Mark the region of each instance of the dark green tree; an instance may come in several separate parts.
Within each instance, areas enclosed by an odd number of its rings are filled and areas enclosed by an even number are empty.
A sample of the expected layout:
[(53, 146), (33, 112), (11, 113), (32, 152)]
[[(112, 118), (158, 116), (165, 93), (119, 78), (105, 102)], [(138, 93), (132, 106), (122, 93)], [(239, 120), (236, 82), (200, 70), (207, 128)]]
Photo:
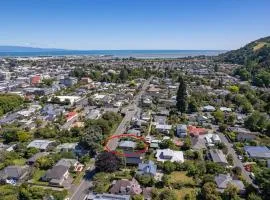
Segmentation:
[(119, 169), (120, 168), (121, 160), (118, 156), (110, 152), (103, 152), (99, 154), (98, 155), (96, 159), (95, 165), (97, 170), (103, 172), (113, 172)]
[(177, 101), (176, 106), (179, 112), (180, 111), (181, 113), (185, 113), (187, 110), (188, 99), (187, 90), (187, 86), (185, 81), (183, 77), (181, 76), (180, 75), (178, 79), (179, 85), (176, 98)]

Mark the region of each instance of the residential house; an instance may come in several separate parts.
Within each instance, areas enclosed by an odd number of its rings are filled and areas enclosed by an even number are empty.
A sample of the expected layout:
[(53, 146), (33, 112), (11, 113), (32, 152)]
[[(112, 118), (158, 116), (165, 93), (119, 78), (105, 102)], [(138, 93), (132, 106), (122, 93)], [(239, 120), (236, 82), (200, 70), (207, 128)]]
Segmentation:
[(149, 174), (153, 176), (155, 176), (156, 175), (157, 167), (154, 162), (150, 160), (150, 161), (145, 162), (147, 163), (141, 163), (139, 164), (137, 173), (142, 175)]
[(195, 137), (199, 137), (200, 135), (204, 135), (208, 133), (207, 129), (203, 128), (201, 128), (194, 126), (190, 125), (189, 127), (188, 125), (188, 132), (191, 136)]
[(125, 164), (128, 165), (140, 165), (138, 164), (142, 163), (143, 159), (143, 154), (131, 152), (129, 151), (124, 151), (125, 157)]
[(220, 107), (220, 111), (225, 112), (232, 112), (232, 109), (227, 107)]
[(73, 170), (71, 171), (77, 172), (81, 172), (83, 169), (84, 165), (80, 163), (75, 159), (69, 159), (63, 158), (59, 160), (55, 165), (55, 166), (59, 166), (59, 165), (68, 167), (68, 168)]
[(179, 124), (181, 125), (177, 125), (176, 132), (176, 134), (177, 136), (182, 138), (187, 136), (187, 125), (183, 124)]
[(218, 136), (220, 135), (214, 134), (209, 134), (211, 133), (207, 134), (204, 136), (204, 138), (206, 142), (206, 144), (208, 147), (215, 146), (215, 144), (220, 143), (221, 141), (220, 137)]
[(148, 147), (155, 149), (159, 148), (159, 144), (161, 143), (161, 140), (159, 140), (153, 139), (152, 141), (151, 139), (150, 146)]
[(222, 151), (217, 149), (210, 149), (209, 151), (212, 161), (216, 163), (220, 164), (224, 166), (227, 166), (228, 165), (228, 161), (227, 161), (226, 157)]
[(239, 189), (239, 193), (244, 193), (245, 191), (245, 187), (242, 181), (240, 180), (235, 180), (228, 174), (220, 174), (216, 176), (215, 177), (215, 181), (217, 185), (218, 190), (221, 192), (225, 191), (223, 190), (225, 189), (231, 184), (238, 188)]
[(56, 144), (55, 141), (47, 140), (34, 140), (28, 144), (27, 147), (28, 148), (33, 147), (39, 149), (41, 151), (46, 151), (50, 150), (55, 147)]
[(76, 85), (78, 81), (77, 78), (71, 77), (66, 77), (59, 80), (60, 84), (67, 86), (65, 87), (70, 87), (74, 85), (75, 83)]
[(215, 107), (211, 106), (212, 105), (208, 105), (206, 106), (205, 106), (201, 109), (205, 112), (214, 112), (216, 110)]
[(129, 180), (124, 179), (122, 180), (113, 181), (112, 188), (111, 186), (110, 193), (113, 194), (130, 195), (135, 195), (140, 194), (142, 193), (142, 189), (136, 179), (133, 178), (131, 181)]
[(16, 182), (21, 180), (25, 178), (29, 172), (27, 167), (23, 166), (19, 166), (13, 165), (15, 166), (8, 166), (4, 168), (4, 169), (0, 171), (0, 181), (3, 182), (16, 184)]
[(69, 112), (65, 115), (66, 119), (67, 122), (78, 119), (78, 114), (75, 112)]
[(56, 147), (56, 151), (65, 152), (69, 152), (78, 153), (76, 152), (80, 151), (80, 149), (78, 145), (78, 143), (65, 143), (61, 144)]
[(182, 151), (176, 151), (169, 149), (157, 149), (156, 155), (155, 155), (157, 159), (157, 161), (166, 162), (164, 161), (178, 162), (182, 162), (180, 163), (184, 162), (184, 158), (183, 153)]
[(245, 146), (244, 149), (250, 158), (261, 159), (270, 159), (270, 152), (269, 148), (268, 148), (265, 146)]
[(117, 146), (120, 148), (126, 151), (133, 151), (136, 147), (136, 142), (130, 141), (120, 141), (119, 145)]
[(69, 174), (69, 167), (67, 166), (59, 165), (55, 165), (53, 168), (48, 170), (45, 175), (41, 178), (43, 180), (41, 181), (49, 182), (50, 185), (57, 186), (61, 186), (66, 179), (68, 178)]
[(171, 129), (172, 129), (172, 125), (162, 124), (156, 124), (155, 128), (158, 132), (166, 134), (169, 134)]
[(166, 124), (167, 118), (166, 116), (160, 115), (154, 115), (153, 117), (155, 124), (162, 124), (162, 125)]
[(134, 129), (129, 129), (127, 132), (127, 134), (135, 135), (136, 136), (141, 136), (141, 131)]
[(39, 152), (35, 154), (25, 162), (29, 165), (34, 165), (37, 160), (42, 157), (49, 155), (49, 153), (47, 152)]

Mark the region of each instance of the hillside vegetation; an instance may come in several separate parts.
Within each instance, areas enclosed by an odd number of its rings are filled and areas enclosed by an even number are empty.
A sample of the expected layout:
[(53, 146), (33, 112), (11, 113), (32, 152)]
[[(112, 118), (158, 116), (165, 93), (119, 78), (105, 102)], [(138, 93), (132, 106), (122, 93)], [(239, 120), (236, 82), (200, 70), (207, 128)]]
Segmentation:
[(0, 116), (1, 116), (6, 113), (11, 111), (17, 108), (21, 105), (23, 104), (23, 100), (20, 96), (11, 94), (0, 94)]
[(270, 36), (267, 37), (262, 38), (252, 42), (237, 50), (230, 51), (223, 54), (220, 54), (217, 58), (218, 61), (237, 64), (243, 65), (243, 67), (238, 68), (235, 72), (235, 74), (240, 76), (243, 81), (250, 80), (254, 85), (262, 87), (270, 87)]

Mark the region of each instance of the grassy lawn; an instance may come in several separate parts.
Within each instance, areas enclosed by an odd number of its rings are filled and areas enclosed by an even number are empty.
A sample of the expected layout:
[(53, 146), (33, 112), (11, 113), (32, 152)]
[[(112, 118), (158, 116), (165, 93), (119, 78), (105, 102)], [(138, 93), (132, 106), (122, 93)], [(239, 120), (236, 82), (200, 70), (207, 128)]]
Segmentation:
[[(40, 170), (38, 169), (34, 172), (33, 177), (32, 179), (33, 183), (37, 183), (41, 182), (40, 179), (46, 172), (45, 170)], [(44, 183), (43, 181), (42, 183)]]
[(177, 195), (177, 199), (180, 200), (184, 200), (186, 195), (189, 194), (191, 195), (189, 196), (193, 196), (197, 189), (191, 188), (182, 188), (184, 189), (176, 190), (175, 191)]
[(81, 181), (81, 180), (83, 177), (85, 173), (84, 172), (83, 170), (81, 173), (80, 171), (80, 173), (76, 175), (75, 179), (73, 180), (73, 184), (78, 185)]
[(15, 159), (12, 161), (13, 165), (17, 165), (21, 166), (25, 165), (26, 159), (22, 158), (20, 159)]
[(192, 177), (188, 177), (186, 174), (186, 172), (180, 172), (176, 171), (178, 172), (173, 172), (168, 176), (170, 176), (169, 183), (181, 183), (186, 184), (195, 185), (195, 183)]

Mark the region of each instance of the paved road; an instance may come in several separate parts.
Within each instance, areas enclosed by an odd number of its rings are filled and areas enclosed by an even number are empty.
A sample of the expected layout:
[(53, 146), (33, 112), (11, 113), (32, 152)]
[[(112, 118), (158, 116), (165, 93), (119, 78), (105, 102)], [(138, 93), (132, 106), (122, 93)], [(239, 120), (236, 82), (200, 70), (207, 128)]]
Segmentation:
[(89, 192), (89, 189), (92, 185), (92, 177), (94, 176), (95, 172), (95, 170), (94, 165), (91, 165), (90, 167), (85, 174), (85, 175), (81, 181), (80, 185), (77, 188), (70, 198), (70, 200), (84, 200), (86, 196)]
[[(145, 81), (139, 93), (134, 97), (133, 102), (128, 105), (125, 109), (125, 116), (122, 121), (119, 125), (114, 134), (115, 135), (123, 134), (125, 132), (128, 125), (131, 120), (135, 115), (136, 113), (140, 111), (140, 108), (138, 107), (139, 101), (141, 97), (142, 96), (149, 85), (153, 77), (151, 77)], [(110, 150), (114, 150), (117, 148), (119, 140), (116, 138), (114, 139), (113, 139), (108, 142), (107, 146)]]
[(252, 181), (253, 180), (249, 177), (250, 173), (246, 171), (244, 167), (242, 162), (239, 160), (235, 151), (233, 148), (233, 144), (229, 142), (227, 138), (222, 133), (218, 132), (218, 134), (222, 142), (226, 144), (228, 148), (228, 153), (232, 155), (234, 164), (234, 167), (237, 166), (241, 168), (242, 170), (242, 174), (244, 178), (245, 178), (248, 183), (253, 184)]

